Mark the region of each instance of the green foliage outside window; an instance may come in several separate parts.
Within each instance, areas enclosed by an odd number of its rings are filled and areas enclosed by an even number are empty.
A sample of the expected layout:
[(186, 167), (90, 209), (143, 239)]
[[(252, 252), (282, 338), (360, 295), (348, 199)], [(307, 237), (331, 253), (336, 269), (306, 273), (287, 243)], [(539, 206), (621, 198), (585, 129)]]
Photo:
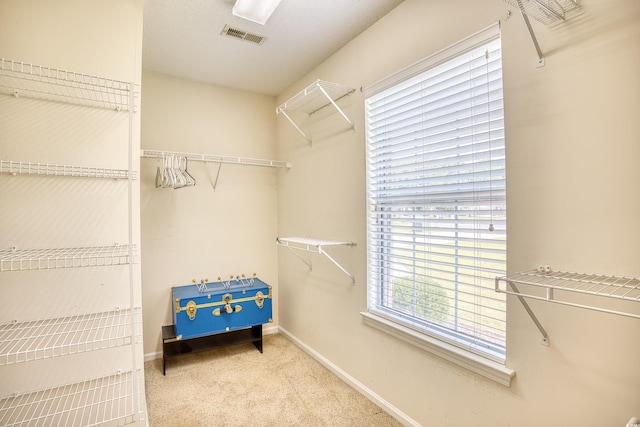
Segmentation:
[(447, 291), (435, 280), (422, 276), (417, 276), (415, 282), (412, 277), (397, 278), (392, 281), (392, 288), (393, 308), (404, 313), (409, 314), (415, 317), (438, 323), (444, 323), (448, 316), (450, 311), (450, 300), (447, 295)]

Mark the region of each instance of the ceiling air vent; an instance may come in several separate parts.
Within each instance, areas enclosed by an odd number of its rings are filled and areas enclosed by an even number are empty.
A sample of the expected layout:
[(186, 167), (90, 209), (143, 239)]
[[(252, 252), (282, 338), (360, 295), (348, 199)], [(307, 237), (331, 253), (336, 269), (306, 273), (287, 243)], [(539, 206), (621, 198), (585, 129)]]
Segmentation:
[(256, 34), (253, 34), (239, 29), (230, 27), (226, 24), (221, 33), (221, 35), (224, 35), (256, 44), (261, 45), (267, 38)]

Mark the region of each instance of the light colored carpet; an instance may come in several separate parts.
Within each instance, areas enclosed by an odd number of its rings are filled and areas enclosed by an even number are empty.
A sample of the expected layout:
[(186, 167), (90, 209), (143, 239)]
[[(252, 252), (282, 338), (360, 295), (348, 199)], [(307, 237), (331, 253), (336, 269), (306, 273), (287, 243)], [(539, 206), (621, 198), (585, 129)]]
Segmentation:
[(340, 379), (282, 335), (272, 334), (264, 336), (264, 354), (260, 353), (252, 344), (243, 344), (179, 357), (167, 360), (166, 377), (162, 373), (162, 358), (145, 363), (145, 381), (150, 427), (191, 426), (367, 426), (401, 426), (396, 420), (354, 389)]

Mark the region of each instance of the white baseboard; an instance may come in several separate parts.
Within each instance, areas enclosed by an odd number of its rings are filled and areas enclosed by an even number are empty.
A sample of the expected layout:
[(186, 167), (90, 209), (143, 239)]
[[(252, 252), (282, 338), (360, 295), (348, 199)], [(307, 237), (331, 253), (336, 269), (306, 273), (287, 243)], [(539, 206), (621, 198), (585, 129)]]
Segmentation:
[(263, 335), (276, 334), (280, 332), (280, 329), (278, 325), (269, 324), (271, 325), (267, 327), (266, 328), (263, 324)]
[(421, 425), (367, 387), (307, 345), (282, 327), (279, 327), (279, 331), (290, 340), (308, 354), (320, 363), (345, 382), (351, 386), (388, 413), (405, 426), (409, 426), (420, 427)]
[(144, 356), (144, 362), (147, 362), (162, 358), (162, 352), (160, 351), (161, 352), (146, 353)]
[[(157, 352), (147, 353), (144, 356), (144, 362), (148, 362), (154, 360), (162, 358), (162, 351), (155, 351)], [(269, 326), (263, 326), (263, 335), (275, 334), (279, 333), (279, 328), (277, 325), (269, 324)]]

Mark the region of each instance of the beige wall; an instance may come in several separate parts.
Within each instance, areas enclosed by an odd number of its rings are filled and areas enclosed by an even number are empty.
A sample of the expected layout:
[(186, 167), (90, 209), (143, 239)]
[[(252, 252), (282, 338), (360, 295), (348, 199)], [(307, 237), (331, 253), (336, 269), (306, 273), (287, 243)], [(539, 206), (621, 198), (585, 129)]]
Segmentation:
[[(223, 164), (214, 190), (219, 165), (191, 161), (187, 168), (196, 180), (196, 186), (177, 189), (155, 188), (156, 171), (161, 162), (154, 159), (141, 159), (142, 261), (145, 353), (150, 359), (161, 352), (161, 325), (173, 324), (170, 293), (171, 287), (190, 284), (192, 280), (227, 278), (231, 275), (254, 274), (273, 287), (277, 296), (277, 255), (275, 242), (277, 226), (277, 181), (279, 174), (286, 174), (288, 170)], [(155, 73), (143, 73), (142, 149), (244, 157), (275, 160), (275, 137), (276, 125), (274, 97), (192, 82)], [(274, 327), (277, 323), (277, 297), (274, 297)]]
[(0, 5), (3, 12), (0, 16), (0, 44), (3, 58), (9, 59), (123, 81), (139, 81), (141, 66), (142, 28), (142, 0), (117, 0), (109, 3), (108, 8), (99, 0), (80, 1), (64, 0), (54, 3), (42, 0), (1, 0)]
[[(546, 59), (546, 65), (538, 69), (535, 49), (517, 10), (506, 20), (508, 5), (498, 0), (430, 1), (408, 0), (278, 97), (280, 103), (318, 78), (358, 88), (367, 86), (455, 42), (500, 20), (503, 44), (508, 187), (508, 270), (513, 273), (544, 264), (556, 269), (638, 277), (640, 273), (640, 169), (636, 166), (640, 155), (640, 4), (635, 0), (613, 1), (583, 0), (583, 14), (565, 25), (549, 28), (532, 22)], [(280, 326), (350, 377), (410, 418), (425, 426), (623, 426), (631, 416), (640, 414), (640, 370), (636, 369), (640, 345), (640, 321), (541, 302), (530, 303), (552, 339), (549, 348), (540, 344), (541, 336), (516, 299), (508, 298), (507, 366), (517, 371), (509, 389), (412, 347), (363, 324), (360, 314), (366, 307), (365, 144), (363, 94), (358, 90), (343, 103), (346, 114), (355, 122), (356, 131), (339, 132), (346, 127), (337, 114), (306, 119), (303, 124), (317, 137), (311, 149), (285, 118), (278, 118), (278, 156), (293, 162), (294, 168), (278, 182), (279, 235), (354, 240), (358, 246), (334, 251), (335, 257), (357, 276), (355, 285), (330, 263), (318, 256), (309, 256), (314, 271), (286, 251), (279, 252)], [(637, 304), (618, 307), (640, 312)]]

